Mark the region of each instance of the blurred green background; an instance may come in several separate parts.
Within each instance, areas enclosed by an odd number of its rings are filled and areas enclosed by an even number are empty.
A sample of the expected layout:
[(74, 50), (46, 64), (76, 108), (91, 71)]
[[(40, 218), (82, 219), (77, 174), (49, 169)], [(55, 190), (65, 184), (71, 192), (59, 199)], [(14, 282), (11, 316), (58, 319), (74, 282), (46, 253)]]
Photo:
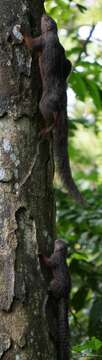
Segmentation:
[(70, 317), (72, 359), (102, 359), (102, 0), (70, 1), (72, 0), (47, 0), (45, 3), (45, 8), (48, 14), (52, 16), (57, 22), (59, 30), (59, 34), (60, 40), (66, 50), (66, 55), (71, 61), (73, 66), (73, 70), (68, 81), (68, 111), (70, 128), (69, 151), (73, 176), (79, 188), (88, 202), (88, 206), (83, 208), (76, 204), (73, 200), (66, 196), (65, 192), (56, 174), (55, 179), (55, 189), (57, 201), (57, 232), (59, 237), (64, 238), (68, 245), (68, 263), (70, 267), (72, 282)]

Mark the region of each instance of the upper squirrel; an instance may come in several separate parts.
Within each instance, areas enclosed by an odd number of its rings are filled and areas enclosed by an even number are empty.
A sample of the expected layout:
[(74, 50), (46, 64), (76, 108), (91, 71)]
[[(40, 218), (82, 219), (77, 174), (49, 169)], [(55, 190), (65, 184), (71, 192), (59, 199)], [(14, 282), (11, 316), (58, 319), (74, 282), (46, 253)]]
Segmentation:
[[(21, 30), (26, 46), (37, 51), (38, 51), (38, 55), (40, 72), (42, 81), (42, 89), (43, 87), (42, 96), (39, 105), (39, 107), (45, 121), (45, 127), (41, 133), (47, 133), (50, 129), (53, 130), (54, 153), (59, 173), (62, 179), (63, 183), (65, 187), (71, 195), (75, 198), (78, 203), (83, 203), (83, 198), (78, 189), (73, 179), (70, 166), (69, 157), (67, 152), (68, 140), (68, 132), (67, 109), (67, 101), (66, 84), (66, 80), (69, 75), (71, 71), (71, 63), (67, 58), (66, 60), (65, 51), (63, 47), (59, 41), (57, 27), (56, 23), (51, 17), (47, 15), (43, 15), (41, 19), (41, 35), (35, 38), (33, 38), (25, 32), (26, 31)], [(50, 120), (50, 126), (48, 125)]]

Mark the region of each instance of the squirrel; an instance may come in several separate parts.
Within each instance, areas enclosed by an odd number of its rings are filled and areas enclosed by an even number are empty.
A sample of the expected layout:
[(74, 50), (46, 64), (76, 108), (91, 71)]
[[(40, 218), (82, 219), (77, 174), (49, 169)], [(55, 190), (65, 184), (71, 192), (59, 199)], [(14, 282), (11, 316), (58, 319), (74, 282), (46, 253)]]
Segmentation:
[(71, 286), (71, 282), (68, 267), (66, 263), (67, 251), (67, 246), (63, 240), (57, 239), (54, 245), (54, 250), (53, 254), (49, 257), (39, 254), (40, 263), (45, 265), (47, 269), (49, 269), (51, 273), (52, 279), (50, 283), (48, 291), (48, 295), (45, 302), (45, 311), (48, 323), (49, 330), (49, 334), (56, 348), (57, 360), (69, 360), (70, 356), (70, 346), (69, 344), (70, 340), (70, 336), (68, 319), (69, 297), (70, 290)]
[[(66, 80), (69, 75), (71, 71), (72, 66), (70, 61), (66, 59), (64, 47), (60, 43), (58, 36), (58, 31), (56, 22), (49, 16), (44, 14), (41, 18), (41, 35), (35, 38), (33, 38), (25, 31), (22, 25), (20, 31), (22, 33), (24, 42), (29, 49), (33, 49), (38, 52), (38, 58), (41, 77), (42, 83), (42, 96), (39, 105), (40, 110), (45, 122), (45, 128), (40, 132), (43, 134), (47, 134), (51, 129), (53, 134), (54, 153), (58, 171), (62, 180), (63, 184), (68, 192), (75, 198), (77, 202), (83, 204), (84, 202), (83, 198), (74, 181), (72, 176), (69, 158), (67, 151), (68, 139), (68, 132), (67, 109), (67, 101), (66, 84)], [(50, 120), (50, 126), (48, 125)]]

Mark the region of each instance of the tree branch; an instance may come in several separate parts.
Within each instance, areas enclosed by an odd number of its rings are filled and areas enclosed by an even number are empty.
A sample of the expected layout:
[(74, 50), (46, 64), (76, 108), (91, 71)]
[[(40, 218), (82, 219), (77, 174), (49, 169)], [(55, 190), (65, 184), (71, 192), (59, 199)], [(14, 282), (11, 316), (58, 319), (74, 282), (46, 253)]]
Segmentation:
[(83, 47), (80, 51), (78, 57), (76, 61), (76, 65), (81, 59), (82, 53), (86, 53), (87, 49), (87, 46), (89, 42), (93, 32), (95, 28), (95, 26), (94, 24), (91, 28), (91, 29), (88, 36), (85, 41)]

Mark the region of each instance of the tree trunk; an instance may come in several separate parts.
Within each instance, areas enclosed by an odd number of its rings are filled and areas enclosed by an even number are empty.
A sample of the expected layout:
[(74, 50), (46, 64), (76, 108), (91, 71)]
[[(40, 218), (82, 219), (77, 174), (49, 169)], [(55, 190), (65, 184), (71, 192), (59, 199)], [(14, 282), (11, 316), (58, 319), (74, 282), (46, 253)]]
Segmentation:
[(44, 254), (48, 254), (52, 252), (54, 233), (54, 203), (52, 183), (53, 179), (53, 168), (52, 145), (50, 134), (44, 141), (39, 141), (38, 131), (44, 124), (38, 109), (39, 98), (41, 91), (41, 84), (37, 59), (33, 54), (33, 62), (30, 53), (25, 47), (26, 46), (9, 42), (9, 34), (13, 26), (25, 22), (29, 25), (33, 34), (38, 34), (40, 29), (40, 20), (43, 9), (43, 0), (34, 0), (32, 5), (30, 0), (0, 0), (0, 359), (7, 360), (20, 360), (55, 359), (55, 355), (53, 347), (49, 339), (47, 325), (43, 318), (42, 309), (43, 301), (45, 293), (45, 285), (48, 281), (48, 277), (44, 270), (40, 266), (38, 255), (38, 251)]

